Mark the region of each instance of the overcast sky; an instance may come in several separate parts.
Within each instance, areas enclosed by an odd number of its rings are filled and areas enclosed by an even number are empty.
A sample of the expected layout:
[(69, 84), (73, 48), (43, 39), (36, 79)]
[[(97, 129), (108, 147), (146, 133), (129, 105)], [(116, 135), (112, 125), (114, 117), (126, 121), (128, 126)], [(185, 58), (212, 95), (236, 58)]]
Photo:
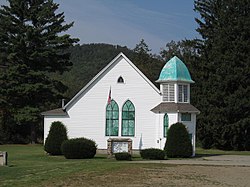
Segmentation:
[[(198, 16), (193, 10), (193, 0), (53, 0), (60, 4), (59, 11), (64, 12), (67, 23), (68, 22), (74, 21), (74, 27), (68, 31), (69, 34), (80, 39), (80, 44), (89, 43), (102, 43), (117, 44), (123, 46), (127, 46), (130, 48), (134, 48), (137, 43), (143, 38), (155, 54), (158, 53), (163, 47), (164, 49), (166, 43), (172, 40), (178, 41), (186, 38), (191, 39), (199, 37), (198, 33), (194, 30), (198, 27), (194, 19), (194, 18)], [(6, 3), (6, 0), (0, 0), (0, 4)]]

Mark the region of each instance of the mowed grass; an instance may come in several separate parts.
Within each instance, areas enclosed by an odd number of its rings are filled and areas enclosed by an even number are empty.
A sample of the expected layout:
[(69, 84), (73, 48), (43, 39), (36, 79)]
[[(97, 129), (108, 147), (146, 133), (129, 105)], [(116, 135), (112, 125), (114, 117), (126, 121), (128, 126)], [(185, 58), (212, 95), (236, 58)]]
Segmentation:
[(199, 156), (214, 155), (243, 155), (250, 156), (250, 151), (227, 151), (215, 149), (203, 149), (198, 147), (197, 149), (196, 147), (196, 155)]
[[(137, 164), (127, 161), (121, 161), (119, 162), (114, 159), (107, 159), (107, 155), (96, 155), (94, 159), (86, 159), (68, 160), (61, 156), (50, 156), (45, 153), (42, 145), (0, 145), (0, 151), (8, 151), (8, 166), (0, 167), (0, 186), (78, 186), (127, 186), (132, 180), (134, 185), (141, 186), (147, 186), (159, 184), (158, 186), (163, 186), (169, 182), (173, 181), (176, 178), (183, 178), (182, 174), (177, 173), (172, 176), (164, 177), (171, 169), (175, 172), (179, 171), (178, 166), (165, 164)], [(250, 152), (228, 152), (216, 150), (203, 150), (198, 148), (196, 153), (201, 155), (222, 154), (250, 155)], [(192, 184), (194, 180), (197, 182), (196, 178), (192, 179), (187, 175), (186, 179)], [(141, 160), (142, 159), (137, 157), (132, 160)], [(193, 168), (198, 166), (189, 166)], [(203, 182), (202, 175), (197, 177), (201, 177)], [(150, 184), (147, 180), (151, 180)], [(187, 168), (188, 172), (191, 169)]]
[(100, 175), (106, 172), (120, 169), (122, 164), (123, 168), (129, 167), (130, 164), (124, 164), (120, 163), (113, 159), (107, 159), (105, 155), (97, 155), (94, 159), (76, 160), (68, 160), (61, 156), (50, 156), (46, 155), (43, 149), (43, 145), (0, 145), (0, 151), (8, 151), (8, 166), (4, 167), (0, 167), (0, 186), (42, 186), (50, 183), (50, 181), (55, 181), (55, 179), (59, 181), (71, 175), (82, 173), (95, 173), (95, 175)]

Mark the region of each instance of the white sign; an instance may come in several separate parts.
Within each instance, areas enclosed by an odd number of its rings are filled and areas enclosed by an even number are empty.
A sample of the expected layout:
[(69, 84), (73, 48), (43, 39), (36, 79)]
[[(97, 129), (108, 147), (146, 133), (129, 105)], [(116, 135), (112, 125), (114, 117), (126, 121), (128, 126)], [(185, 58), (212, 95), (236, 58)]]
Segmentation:
[(115, 153), (124, 152), (128, 152), (128, 142), (113, 142), (112, 145), (112, 152)]

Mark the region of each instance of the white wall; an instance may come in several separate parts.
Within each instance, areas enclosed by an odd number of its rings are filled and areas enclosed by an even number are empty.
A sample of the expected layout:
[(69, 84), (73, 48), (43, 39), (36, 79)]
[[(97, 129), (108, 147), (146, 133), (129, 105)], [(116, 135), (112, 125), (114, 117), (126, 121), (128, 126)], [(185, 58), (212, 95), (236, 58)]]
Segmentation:
[[(51, 122), (56, 121), (61, 121), (67, 126), (69, 138), (84, 137), (95, 140), (99, 149), (107, 149), (107, 140), (109, 137), (105, 136), (105, 122), (106, 120), (105, 115), (106, 107), (110, 86), (112, 91), (111, 96), (117, 103), (119, 107), (120, 118), (119, 119), (119, 137), (121, 137), (121, 112), (123, 104), (128, 100), (132, 101), (135, 107), (135, 137), (130, 137), (133, 141), (133, 149), (140, 149), (152, 147), (155, 147), (156, 138), (155, 125), (155, 114), (149, 110), (151, 109), (161, 102), (161, 97), (136, 71), (124, 58), (120, 58), (119, 61), (105, 76), (101, 77), (99, 81), (85, 93), (74, 102), (67, 110), (69, 117), (53, 117), (45, 116), (44, 121), (44, 138), (46, 138), (48, 133)], [(122, 76), (125, 82), (125, 84), (117, 83), (117, 79)], [(111, 137), (118, 138), (113, 136)]]
[[(175, 123), (180, 122), (184, 124), (187, 128), (189, 134), (192, 134), (192, 141), (193, 149), (193, 153), (195, 153), (195, 141), (196, 135), (195, 137), (196, 131), (196, 114), (191, 114), (191, 121), (181, 121), (181, 114), (179, 113), (168, 113), (169, 123), (168, 129), (169, 128)], [(165, 145), (166, 139), (163, 134), (164, 122), (164, 115), (166, 114), (156, 114), (156, 135), (156, 143), (155, 147), (162, 149), (163, 149)]]
[[(156, 114), (156, 122), (157, 126), (156, 133), (157, 134), (156, 141), (157, 139), (156, 146), (158, 148), (163, 149), (165, 145), (166, 139), (164, 136), (164, 129), (163, 131), (164, 123), (164, 115), (166, 114)], [(169, 124), (168, 128), (170, 128), (170, 126), (178, 121), (178, 114), (176, 113), (168, 113)]]

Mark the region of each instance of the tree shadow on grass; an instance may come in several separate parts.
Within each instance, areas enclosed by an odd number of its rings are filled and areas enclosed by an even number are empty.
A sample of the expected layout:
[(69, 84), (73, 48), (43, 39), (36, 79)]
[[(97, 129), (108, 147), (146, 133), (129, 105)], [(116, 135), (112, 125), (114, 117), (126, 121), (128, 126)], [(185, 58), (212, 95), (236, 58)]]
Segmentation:
[(222, 155), (224, 154), (196, 154), (195, 157), (192, 158), (199, 158), (206, 157), (210, 157)]

